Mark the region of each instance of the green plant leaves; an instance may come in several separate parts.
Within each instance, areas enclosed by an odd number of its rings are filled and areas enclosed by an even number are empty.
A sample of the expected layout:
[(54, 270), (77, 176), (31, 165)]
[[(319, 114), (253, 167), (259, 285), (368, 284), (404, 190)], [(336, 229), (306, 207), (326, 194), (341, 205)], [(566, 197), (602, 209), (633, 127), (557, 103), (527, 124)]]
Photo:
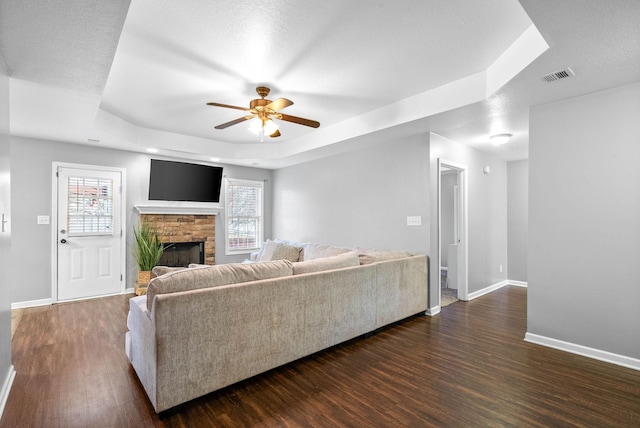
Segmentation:
[(158, 262), (163, 253), (164, 248), (156, 230), (143, 222), (138, 230), (134, 229), (134, 234), (136, 242), (135, 253), (135, 257), (140, 271), (151, 271), (152, 269)]

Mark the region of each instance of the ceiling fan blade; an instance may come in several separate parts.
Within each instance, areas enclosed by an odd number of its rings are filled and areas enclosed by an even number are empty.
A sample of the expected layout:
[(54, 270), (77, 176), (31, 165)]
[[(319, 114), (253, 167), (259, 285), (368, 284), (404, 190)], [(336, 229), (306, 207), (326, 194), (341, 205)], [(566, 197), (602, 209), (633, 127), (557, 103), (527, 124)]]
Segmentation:
[(265, 106), (265, 107), (272, 110), (277, 112), (278, 111), (287, 107), (295, 103), (285, 98), (280, 98)]
[(271, 138), (275, 138), (281, 136), (281, 132), (280, 134), (279, 130), (277, 130), (271, 134), (270, 135)]
[(290, 122), (315, 128), (318, 128), (320, 125), (320, 123), (316, 121), (308, 119), (298, 117), (284, 114), (280, 114), (280, 115), (279, 119)]
[(243, 107), (235, 106), (225, 104), (210, 102), (206, 105), (213, 106), (222, 107), (235, 109), (245, 111), (249, 111), (249, 109)]
[(231, 126), (241, 123), (252, 118), (252, 116), (245, 116), (232, 121), (215, 126), (215, 129), (224, 129)]

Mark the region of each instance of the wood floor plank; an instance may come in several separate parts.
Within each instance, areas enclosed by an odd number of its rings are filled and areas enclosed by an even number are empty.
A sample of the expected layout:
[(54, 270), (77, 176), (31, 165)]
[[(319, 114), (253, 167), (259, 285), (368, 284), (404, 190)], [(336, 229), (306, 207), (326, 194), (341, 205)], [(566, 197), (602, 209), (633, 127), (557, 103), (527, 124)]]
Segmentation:
[(156, 415), (123, 351), (129, 296), (117, 296), (24, 310), (12, 341), (12, 355), (17, 374), (1, 422), (0, 427), (288, 427), (511, 426), (542, 427), (555, 426), (640, 427), (640, 372), (524, 342), (526, 327), (526, 288), (506, 287), (470, 302), (456, 302), (444, 308), (438, 317), (417, 316), (383, 329), (371, 337), (356, 339), (212, 393), (160, 415)]

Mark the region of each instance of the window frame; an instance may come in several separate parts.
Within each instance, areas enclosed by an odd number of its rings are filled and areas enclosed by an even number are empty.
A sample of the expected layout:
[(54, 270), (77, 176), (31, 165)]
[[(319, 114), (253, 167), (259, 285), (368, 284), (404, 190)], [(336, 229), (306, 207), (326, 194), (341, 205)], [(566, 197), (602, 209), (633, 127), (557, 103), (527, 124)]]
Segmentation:
[[(225, 204), (224, 208), (225, 218), (224, 224), (225, 234), (225, 255), (249, 254), (259, 250), (264, 239), (264, 181), (240, 179), (225, 177)], [(255, 247), (247, 248), (230, 248), (230, 222), (237, 217), (230, 215), (230, 202), (229, 193), (234, 186), (239, 187), (250, 187), (259, 189), (259, 202), (258, 217), (248, 216), (244, 218), (256, 218), (259, 229), (255, 237)]]

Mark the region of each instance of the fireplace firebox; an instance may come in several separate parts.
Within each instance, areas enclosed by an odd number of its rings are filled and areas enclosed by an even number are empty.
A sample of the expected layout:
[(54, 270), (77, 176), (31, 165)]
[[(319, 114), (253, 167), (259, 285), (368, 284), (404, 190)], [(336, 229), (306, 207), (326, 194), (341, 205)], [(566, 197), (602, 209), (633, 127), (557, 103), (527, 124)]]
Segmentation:
[(189, 264), (204, 264), (205, 259), (204, 242), (170, 242), (168, 243), (164, 243), (164, 251), (158, 263), (159, 266), (180, 267), (188, 267)]

